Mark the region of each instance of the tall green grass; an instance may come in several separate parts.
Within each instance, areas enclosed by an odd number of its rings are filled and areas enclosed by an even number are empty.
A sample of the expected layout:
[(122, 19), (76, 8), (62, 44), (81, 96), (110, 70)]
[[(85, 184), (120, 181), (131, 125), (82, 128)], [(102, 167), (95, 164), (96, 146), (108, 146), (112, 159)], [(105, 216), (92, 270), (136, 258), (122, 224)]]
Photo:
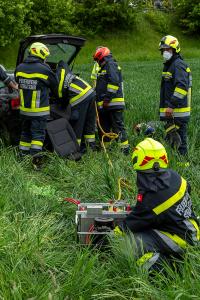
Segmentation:
[[(135, 173), (132, 169), (130, 156), (124, 158), (116, 144), (109, 154), (114, 166), (114, 172), (109, 172), (107, 160), (103, 152), (86, 154), (81, 161), (77, 162), (62, 159), (53, 154), (48, 153), (46, 165), (41, 172), (34, 172), (28, 159), (22, 162), (18, 161), (16, 149), (6, 148), (1, 144), (0, 154), (0, 299), (66, 299), (75, 300), (126, 299), (200, 299), (199, 282), (200, 278), (200, 258), (199, 249), (189, 249), (184, 260), (180, 265), (180, 270), (174, 271), (166, 268), (166, 277), (158, 274), (150, 280), (146, 273), (138, 268), (135, 263), (133, 250), (128, 238), (112, 241), (110, 252), (101, 252), (83, 247), (76, 242), (76, 231), (74, 219), (76, 209), (73, 204), (68, 204), (62, 200), (66, 197), (72, 197), (88, 202), (105, 201), (116, 198), (117, 192), (117, 177), (125, 177), (130, 181), (133, 190), (122, 189), (122, 198), (134, 204), (137, 191), (135, 183)], [(125, 120), (131, 146), (134, 147), (144, 136), (134, 136), (132, 129), (134, 124), (145, 121), (158, 119), (159, 89), (162, 66), (162, 60), (156, 61), (125, 61), (119, 56), (124, 77), (125, 93), (127, 108), (125, 115)], [(189, 128), (189, 142), (191, 166), (187, 169), (182, 169), (176, 162), (180, 159), (167, 147), (171, 166), (190, 182), (192, 187), (192, 198), (198, 215), (200, 212), (200, 192), (199, 188), (200, 176), (200, 165), (199, 160), (200, 152), (199, 113), (200, 112), (199, 95), (200, 86), (199, 81), (200, 59), (187, 60), (193, 72), (193, 107), (192, 116)], [(89, 79), (91, 64), (76, 65), (75, 70), (80, 73), (83, 78)]]

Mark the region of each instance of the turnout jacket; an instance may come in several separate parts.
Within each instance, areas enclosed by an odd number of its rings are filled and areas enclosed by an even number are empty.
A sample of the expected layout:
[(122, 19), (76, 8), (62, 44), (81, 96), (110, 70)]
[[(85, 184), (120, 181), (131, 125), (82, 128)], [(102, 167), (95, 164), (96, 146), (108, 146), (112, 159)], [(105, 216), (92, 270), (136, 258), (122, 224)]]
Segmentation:
[(97, 75), (99, 71), (101, 68), (98, 63), (99, 62), (95, 62), (91, 73), (91, 79), (93, 80), (97, 80)]
[(171, 59), (164, 64), (162, 75), (160, 94), (160, 120), (166, 120), (165, 114), (166, 108), (169, 107), (173, 109), (173, 114), (176, 119), (185, 121), (189, 119), (191, 107), (191, 95), (192, 77), (190, 69), (179, 54), (175, 54)]
[(199, 239), (199, 228), (197, 220), (193, 210), (192, 203), (190, 196), (190, 187), (184, 178), (178, 175), (175, 171), (168, 169), (166, 172), (154, 174), (138, 172), (137, 176), (137, 184), (139, 191), (137, 204), (133, 207), (132, 212), (128, 215), (124, 221), (123, 226), (129, 229), (133, 232), (143, 232), (150, 229), (156, 230), (170, 238), (182, 246), (186, 246), (186, 243), (195, 244)]
[(109, 102), (107, 109), (111, 109), (109, 110), (115, 109), (120, 110), (125, 108), (125, 105), (123, 91), (123, 84), (121, 70), (117, 63), (112, 57), (111, 55), (108, 56), (104, 58), (104, 65), (100, 65), (100, 69), (97, 74), (96, 90), (97, 98), (97, 103), (98, 109), (102, 109), (103, 107), (103, 101), (105, 101)]
[(49, 101), (49, 88), (56, 95), (57, 88), (58, 84), (55, 74), (51, 70), (49, 66), (41, 59), (30, 55), (16, 68), (15, 73), (15, 78), (19, 85), (20, 93), (20, 112), (22, 115), (33, 116), (40, 116), (49, 115), (50, 108)]
[(0, 65), (0, 80), (2, 81), (7, 85), (12, 81), (11, 77), (8, 75), (7, 74), (4, 68)]
[(67, 63), (60, 61), (57, 67), (56, 73), (58, 78), (59, 83), (58, 90), (58, 96), (73, 107), (86, 100), (86, 99), (93, 98), (95, 94), (94, 89), (85, 81), (81, 78), (72, 73)]

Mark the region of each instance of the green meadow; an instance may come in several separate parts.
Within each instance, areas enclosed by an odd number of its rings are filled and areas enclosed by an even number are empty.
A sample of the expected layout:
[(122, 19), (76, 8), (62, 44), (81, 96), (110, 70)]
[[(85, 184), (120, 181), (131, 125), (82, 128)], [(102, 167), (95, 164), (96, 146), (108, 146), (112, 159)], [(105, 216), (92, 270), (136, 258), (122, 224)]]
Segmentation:
[[(75, 212), (77, 207), (62, 200), (66, 197), (70, 197), (89, 202), (106, 202), (110, 199), (116, 199), (118, 192), (117, 179), (121, 177), (126, 178), (130, 183), (132, 190), (122, 188), (122, 198), (134, 205), (137, 193), (135, 182), (136, 175), (132, 168), (131, 161), (131, 155), (123, 156), (115, 142), (109, 155), (115, 169), (109, 170), (107, 159), (103, 151), (94, 153), (89, 151), (78, 163), (60, 158), (55, 153), (47, 153), (47, 159), (44, 168), (39, 172), (34, 171), (31, 166), (30, 159), (19, 161), (17, 157), (17, 149), (5, 146), (1, 141), (0, 154), (0, 299), (9, 300), (33, 299), (98, 300), (107, 299), (124, 300), (146, 299), (150, 300), (179, 299), (183, 300), (200, 298), (200, 254), (199, 249), (188, 249), (184, 261), (180, 263), (180, 269), (176, 271), (166, 268), (165, 276), (157, 274), (151, 280), (147, 274), (136, 266), (133, 250), (127, 238), (112, 240), (110, 251), (102, 252), (79, 245), (76, 240)], [(125, 121), (130, 143), (132, 148), (143, 139), (144, 135), (136, 136), (133, 132), (133, 126), (139, 122), (158, 121), (159, 91), (162, 68), (162, 61), (158, 49), (158, 45), (161, 35), (146, 25), (139, 32), (123, 34), (114, 37), (98, 38), (88, 41), (76, 61), (74, 69), (82, 77), (89, 81), (92, 64), (92, 54), (96, 46), (100, 44), (109, 46), (122, 68), (126, 103)], [(189, 146), (190, 168), (181, 168), (178, 164), (180, 159), (165, 143), (162, 136), (162, 130), (156, 133), (155, 137), (165, 144), (169, 155), (170, 165), (192, 184), (192, 197), (196, 213), (200, 216), (200, 161), (200, 101), (200, 62), (199, 41), (182, 35), (178, 33), (186, 60), (191, 68), (193, 76), (192, 115), (189, 127)], [(15, 51), (6, 49), (1, 49), (1, 62), (11, 69), (14, 68), (17, 46), (17, 41)]]

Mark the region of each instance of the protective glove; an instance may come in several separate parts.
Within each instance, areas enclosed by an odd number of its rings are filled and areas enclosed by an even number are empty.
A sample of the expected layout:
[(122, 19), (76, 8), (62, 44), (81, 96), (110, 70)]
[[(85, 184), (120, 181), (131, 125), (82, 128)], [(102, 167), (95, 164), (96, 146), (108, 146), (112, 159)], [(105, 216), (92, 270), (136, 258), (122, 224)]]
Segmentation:
[(182, 140), (181, 142), (181, 138), (177, 130), (179, 127), (178, 125), (173, 122), (167, 122), (165, 126), (166, 137), (165, 138), (169, 143), (172, 147), (173, 148), (177, 149), (180, 147)]
[(109, 99), (104, 99), (103, 102), (103, 108), (106, 109), (107, 109), (108, 105), (109, 105), (110, 101)]
[(124, 233), (119, 226), (116, 226), (113, 231), (114, 231), (115, 236), (124, 236), (125, 234)]
[(173, 117), (173, 109), (169, 107), (167, 109), (166, 107), (165, 115), (166, 117), (171, 118)]

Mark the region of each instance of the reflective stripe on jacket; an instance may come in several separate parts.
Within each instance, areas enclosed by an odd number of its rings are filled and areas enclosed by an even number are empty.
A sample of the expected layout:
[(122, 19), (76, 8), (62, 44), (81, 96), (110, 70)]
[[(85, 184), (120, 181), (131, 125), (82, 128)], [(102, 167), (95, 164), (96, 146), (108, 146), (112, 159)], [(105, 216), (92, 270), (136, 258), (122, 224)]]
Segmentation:
[(181, 247), (183, 248), (188, 244), (195, 244), (200, 239), (198, 222), (193, 210), (192, 203), (189, 192), (190, 192), (190, 188), (185, 179), (181, 177), (174, 171), (170, 169), (166, 171), (166, 177), (168, 181), (168, 184), (154, 192), (147, 189), (147, 191), (143, 191), (144, 194), (140, 198), (130, 214), (127, 217), (124, 222), (124, 226), (129, 228), (133, 232), (142, 232), (146, 230), (152, 229), (159, 233), (159, 236), (166, 240), (171, 239)]
[(51, 71), (50, 67), (39, 58), (33, 56), (29, 56), (23, 63), (18, 66), (15, 71), (15, 78), (19, 85), (20, 99), (20, 113), (24, 115), (31, 116), (41, 116), (48, 115), (50, 110), (49, 101), (49, 89), (51, 89), (54, 94), (56, 94), (58, 83), (56, 77), (52, 71)]
[(96, 91), (97, 97), (97, 103), (98, 109), (104, 108), (103, 107), (103, 101), (105, 100), (109, 102), (108, 104), (108, 108), (106, 109), (118, 109), (120, 110), (125, 108), (125, 104), (123, 90), (123, 84), (122, 80), (121, 69), (117, 64), (117, 62), (111, 57), (113, 56), (109, 56), (104, 58), (106, 63), (102, 65), (97, 75)]
[(58, 78), (59, 82), (58, 91), (59, 98), (62, 98), (63, 100), (68, 102), (72, 107), (77, 105), (78, 104), (83, 101), (93, 93), (94, 95), (94, 91), (92, 87), (85, 81), (81, 78), (73, 74), (66, 63), (62, 62), (61, 61), (58, 65), (57, 71), (56, 71)]
[(187, 65), (183, 60), (180, 55), (176, 54), (172, 59), (164, 64), (162, 75), (160, 95), (160, 116), (161, 120), (166, 119), (165, 112), (167, 107), (173, 108), (173, 114), (175, 118), (187, 120), (189, 118), (191, 109), (191, 97), (192, 77), (190, 69)]
[(98, 63), (99, 62), (95, 62), (91, 73), (91, 79), (93, 80), (97, 80), (97, 75), (100, 69), (101, 69)]

